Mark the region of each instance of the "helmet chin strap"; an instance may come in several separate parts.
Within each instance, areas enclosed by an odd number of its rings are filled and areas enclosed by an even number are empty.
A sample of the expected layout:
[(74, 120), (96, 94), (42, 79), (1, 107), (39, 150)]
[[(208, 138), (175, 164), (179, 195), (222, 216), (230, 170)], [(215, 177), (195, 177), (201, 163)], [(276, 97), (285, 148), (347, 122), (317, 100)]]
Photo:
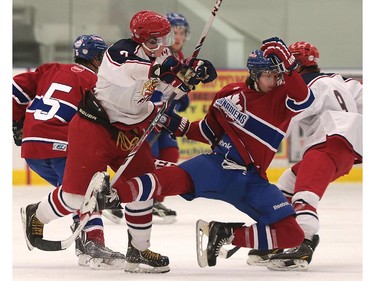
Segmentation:
[(153, 57), (154, 59), (155, 55), (155, 51), (159, 50), (161, 46), (157, 47), (159, 48), (152, 49), (148, 48), (145, 43), (142, 43), (142, 47), (149, 51), (151, 53), (151, 57)]

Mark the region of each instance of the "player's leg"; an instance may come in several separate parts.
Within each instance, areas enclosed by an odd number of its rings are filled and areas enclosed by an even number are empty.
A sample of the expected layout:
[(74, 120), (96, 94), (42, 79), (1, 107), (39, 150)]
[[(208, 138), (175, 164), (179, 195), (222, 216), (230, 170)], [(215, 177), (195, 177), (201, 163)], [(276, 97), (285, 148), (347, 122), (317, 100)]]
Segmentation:
[[(64, 174), (63, 184), (62, 189), (67, 192), (79, 194), (85, 194), (87, 188), (94, 174), (99, 171), (106, 171), (109, 160), (109, 156), (107, 156), (107, 152), (111, 147), (111, 137), (107, 130), (103, 127), (76, 116), (70, 123), (70, 128), (69, 141), (69, 153)], [(84, 253), (78, 257), (80, 265), (88, 265), (92, 268), (97, 269), (114, 269), (125, 266), (125, 255), (107, 248), (105, 245), (104, 232), (104, 227), (101, 215), (101, 212), (94, 212), (90, 217), (88, 222), (85, 226), (80, 238), (83, 244)], [(75, 223), (80, 220), (77, 216)]]

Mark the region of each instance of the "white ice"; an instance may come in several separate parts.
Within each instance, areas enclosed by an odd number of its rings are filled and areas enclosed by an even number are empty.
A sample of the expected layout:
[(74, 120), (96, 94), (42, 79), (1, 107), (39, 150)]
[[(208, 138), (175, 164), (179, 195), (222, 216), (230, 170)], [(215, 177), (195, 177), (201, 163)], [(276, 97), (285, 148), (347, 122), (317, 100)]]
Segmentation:
[[(186, 201), (179, 197), (167, 197), (164, 204), (178, 212), (178, 222), (170, 225), (154, 225), (152, 231), (151, 249), (169, 256), (171, 272), (164, 274), (129, 274), (120, 270), (112, 271), (100, 271), (78, 266), (73, 245), (65, 251), (55, 252), (44, 252), (37, 249), (31, 251), (27, 249), (23, 234), (19, 211), (20, 207), (40, 201), (52, 188), (46, 187), (25, 186), (13, 188), (13, 280), (20, 281), (66, 280), (70, 281), (97, 280), (198, 280), (206, 281), (216, 280), (260, 280), (337, 281), (351, 281), (362, 280), (363, 276), (362, 265), (362, 185), (357, 183), (331, 184), (319, 206), (320, 222), (320, 243), (314, 255), (313, 260), (307, 272), (277, 272), (271, 271), (264, 267), (250, 267), (246, 263), (248, 249), (241, 249), (229, 259), (219, 259), (215, 267), (200, 268), (196, 262), (195, 241), (195, 224), (197, 219), (253, 223), (252, 220), (228, 204), (219, 201), (204, 199), (198, 199), (191, 202)], [(113, 223), (103, 218), (105, 226), (105, 237), (107, 246), (114, 250), (126, 253), (127, 238), (125, 221), (119, 225)], [(66, 239), (70, 234), (71, 217), (66, 217), (52, 222), (45, 226), (45, 239)]]

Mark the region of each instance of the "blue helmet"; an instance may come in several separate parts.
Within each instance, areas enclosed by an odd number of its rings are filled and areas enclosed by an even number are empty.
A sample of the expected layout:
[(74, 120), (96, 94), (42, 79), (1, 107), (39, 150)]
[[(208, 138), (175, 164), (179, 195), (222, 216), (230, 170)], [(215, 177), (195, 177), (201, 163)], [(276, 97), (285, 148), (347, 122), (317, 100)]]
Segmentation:
[(93, 34), (91, 35), (80, 35), (74, 42), (73, 47), (74, 55), (74, 59), (79, 58), (83, 59), (87, 61), (92, 61), (99, 53), (100, 57), (99, 58), (100, 60), (105, 51), (108, 47), (104, 41), (100, 36)]
[(263, 54), (263, 51), (259, 50), (254, 50), (256, 51), (251, 52), (248, 58), (247, 62), (247, 66), (250, 72), (250, 78), (255, 81), (258, 77), (259, 79), (260, 74), (265, 71), (277, 71), (277, 67), (275, 65), (269, 58), (265, 58)]
[(170, 23), (172, 27), (182, 27), (184, 28), (186, 33), (186, 37), (189, 37), (190, 33), (190, 28), (188, 23), (186, 19), (182, 14), (176, 13), (168, 13), (167, 16), (167, 18)]

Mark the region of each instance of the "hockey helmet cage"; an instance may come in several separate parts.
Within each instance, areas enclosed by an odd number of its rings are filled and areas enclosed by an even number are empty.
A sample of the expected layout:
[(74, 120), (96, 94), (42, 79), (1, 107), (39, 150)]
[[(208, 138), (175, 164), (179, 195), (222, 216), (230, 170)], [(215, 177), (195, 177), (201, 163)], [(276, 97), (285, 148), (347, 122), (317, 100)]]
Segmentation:
[[(133, 16), (130, 22), (130, 30), (132, 34), (132, 39), (140, 44), (144, 43), (147, 39), (152, 38), (166, 38), (170, 41), (170, 35), (174, 41), (173, 31), (171, 30), (171, 26), (167, 18), (155, 12), (146, 10), (142, 10)], [(167, 45), (171, 45), (172, 42), (167, 42)]]
[(177, 27), (181, 27), (185, 29), (185, 32), (187, 39), (190, 35), (190, 28), (189, 24), (186, 19), (182, 14), (176, 13), (168, 13), (167, 16), (167, 18), (170, 23), (172, 27), (172, 28)]
[(91, 61), (95, 58), (101, 60), (105, 51), (108, 47), (104, 40), (99, 36), (94, 34), (90, 34), (92, 35), (81, 35), (74, 41), (73, 46), (74, 55), (74, 59), (79, 58), (83, 59), (87, 61)]
[(249, 56), (247, 60), (247, 67), (250, 73), (250, 78), (255, 81), (257, 80), (262, 72), (270, 72), (277, 71), (277, 67), (274, 64), (269, 58), (265, 58), (263, 54), (263, 51), (259, 50), (255, 50), (249, 54)]
[(308, 42), (304, 41), (299, 41), (290, 45), (289, 48), (290, 52), (294, 55), (299, 65), (306, 66), (316, 66), (318, 65), (319, 53), (318, 49), (315, 46)]

